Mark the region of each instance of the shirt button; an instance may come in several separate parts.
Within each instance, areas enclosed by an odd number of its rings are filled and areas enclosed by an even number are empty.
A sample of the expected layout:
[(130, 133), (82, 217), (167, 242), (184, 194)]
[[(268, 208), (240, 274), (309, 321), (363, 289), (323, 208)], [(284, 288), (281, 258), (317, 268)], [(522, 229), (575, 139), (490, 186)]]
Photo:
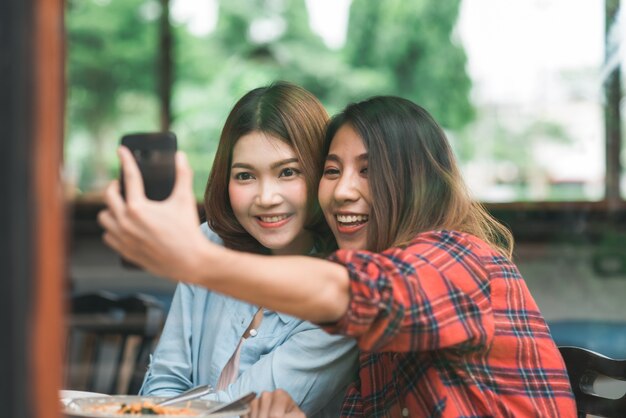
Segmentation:
[(407, 417), (409, 416), (409, 412), (408, 408), (403, 408), (401, 412), (403, 417)]
[(250, 337), (255, 337), (257, 334), (257, 330), (255, 329), (250, 329), (249, 333)]

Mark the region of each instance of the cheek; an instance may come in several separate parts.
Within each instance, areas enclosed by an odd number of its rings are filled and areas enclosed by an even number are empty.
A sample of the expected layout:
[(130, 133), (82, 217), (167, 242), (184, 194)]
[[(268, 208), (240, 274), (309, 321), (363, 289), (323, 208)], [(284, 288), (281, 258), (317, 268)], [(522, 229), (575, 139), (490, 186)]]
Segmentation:
[(245, 211), (249, 204), (249, 193), (246, 188), (233, 182), (229, 182), (229, 196), (230, 202), (233, 212), (237, 215)]
[(369, 183), (367, 179), (362, 179), (362, 180), (359, 187), (359, 192), (368, 205), (369, 206), (371, 206), (371, 202), (370, 191)]
[(302, 181), (296, 181), (290, 182), (283, 186), (282, 190), (283, 196), (289, 196), (289, 199), (295, 207), (305, 209), (308, 207), (307, 203), (307, 189), (305, 181), (301, 180)]
[(330, 204), (332, 195), (332, 184), (328, 181), (322, 178), (320, 181), (318, 189), (318, 200), (322, 211), (326, 214), (329, 209)]

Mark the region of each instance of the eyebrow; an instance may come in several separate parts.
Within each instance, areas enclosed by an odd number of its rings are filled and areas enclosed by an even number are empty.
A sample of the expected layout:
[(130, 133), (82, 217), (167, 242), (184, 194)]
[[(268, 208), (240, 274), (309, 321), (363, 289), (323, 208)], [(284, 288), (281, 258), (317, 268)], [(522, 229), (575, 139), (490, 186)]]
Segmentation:
[[(270, 167), (271, 169), (275, 169), (284, 165), (286, 165), (292, 163), (297, 163), (299, 162), (298, 158), (293, 157), (295, 158), (290, 158), (278, 161), (271, 164)], [(251, 170), (255, 168), (252, 165), (244, 163), (233, 163), (230, 169), (235, 168), (241, 168)]]
[[(335, 154), (328, 154), (325, 161), (329, 161), (340, 162), (342, 161), (340, 157)], [(367, 161), (368, 159), (368, 154), (367, 152), (357, 156), (356, 159), (362, 161)]]

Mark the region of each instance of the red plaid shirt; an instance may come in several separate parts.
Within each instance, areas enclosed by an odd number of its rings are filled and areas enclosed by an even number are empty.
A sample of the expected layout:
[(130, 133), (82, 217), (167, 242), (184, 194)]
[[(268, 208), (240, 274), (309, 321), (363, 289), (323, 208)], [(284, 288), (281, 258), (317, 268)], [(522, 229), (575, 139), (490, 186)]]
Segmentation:
[(540, 312), (516, 266), (478, 238), (460, 232), (436, 231), (419, 234), (406, 248), (394, 248), (381, 252), (338, 250), (330, 259), (347, 267), (350, 276), (351, 300), (345, 316), (335, 324), (324, 327), (329, 331), (355, 337), (362, 351), (359, 378), (348, 390), (342, 410), (343, 417), (576, 417), (574, 398), (563, 361)]

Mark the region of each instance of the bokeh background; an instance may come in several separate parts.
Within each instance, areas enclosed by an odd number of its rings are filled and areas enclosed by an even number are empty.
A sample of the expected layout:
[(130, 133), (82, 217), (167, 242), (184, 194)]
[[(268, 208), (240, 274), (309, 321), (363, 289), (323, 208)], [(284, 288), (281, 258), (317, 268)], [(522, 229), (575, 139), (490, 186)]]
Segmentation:
[(332, 114), (349, 102), (380, 93), (404, 96), (426, 107), (448, 132), (476, 198), (487, 202), (597, 200), (604, 199), (604, 150), (603, 83), (605, 76), (605, 2), (554, 0), (428, 0), (412, 1), (390, 0), (68, 0), (66, 10), (68, 89), (67, 136), (65, 151), (65, 174), (70, 194), (84, 199), (97, 192), (118, 172), (114, 150), (122, 133), (167, 128), (179, 135), (180, 147), (188, 153), (196, 174), (196, 194), (201, 195), (210, 169), (221, 127), (232, 104), (248, 90), (281, 78), (299, 84), (316, 94)]

